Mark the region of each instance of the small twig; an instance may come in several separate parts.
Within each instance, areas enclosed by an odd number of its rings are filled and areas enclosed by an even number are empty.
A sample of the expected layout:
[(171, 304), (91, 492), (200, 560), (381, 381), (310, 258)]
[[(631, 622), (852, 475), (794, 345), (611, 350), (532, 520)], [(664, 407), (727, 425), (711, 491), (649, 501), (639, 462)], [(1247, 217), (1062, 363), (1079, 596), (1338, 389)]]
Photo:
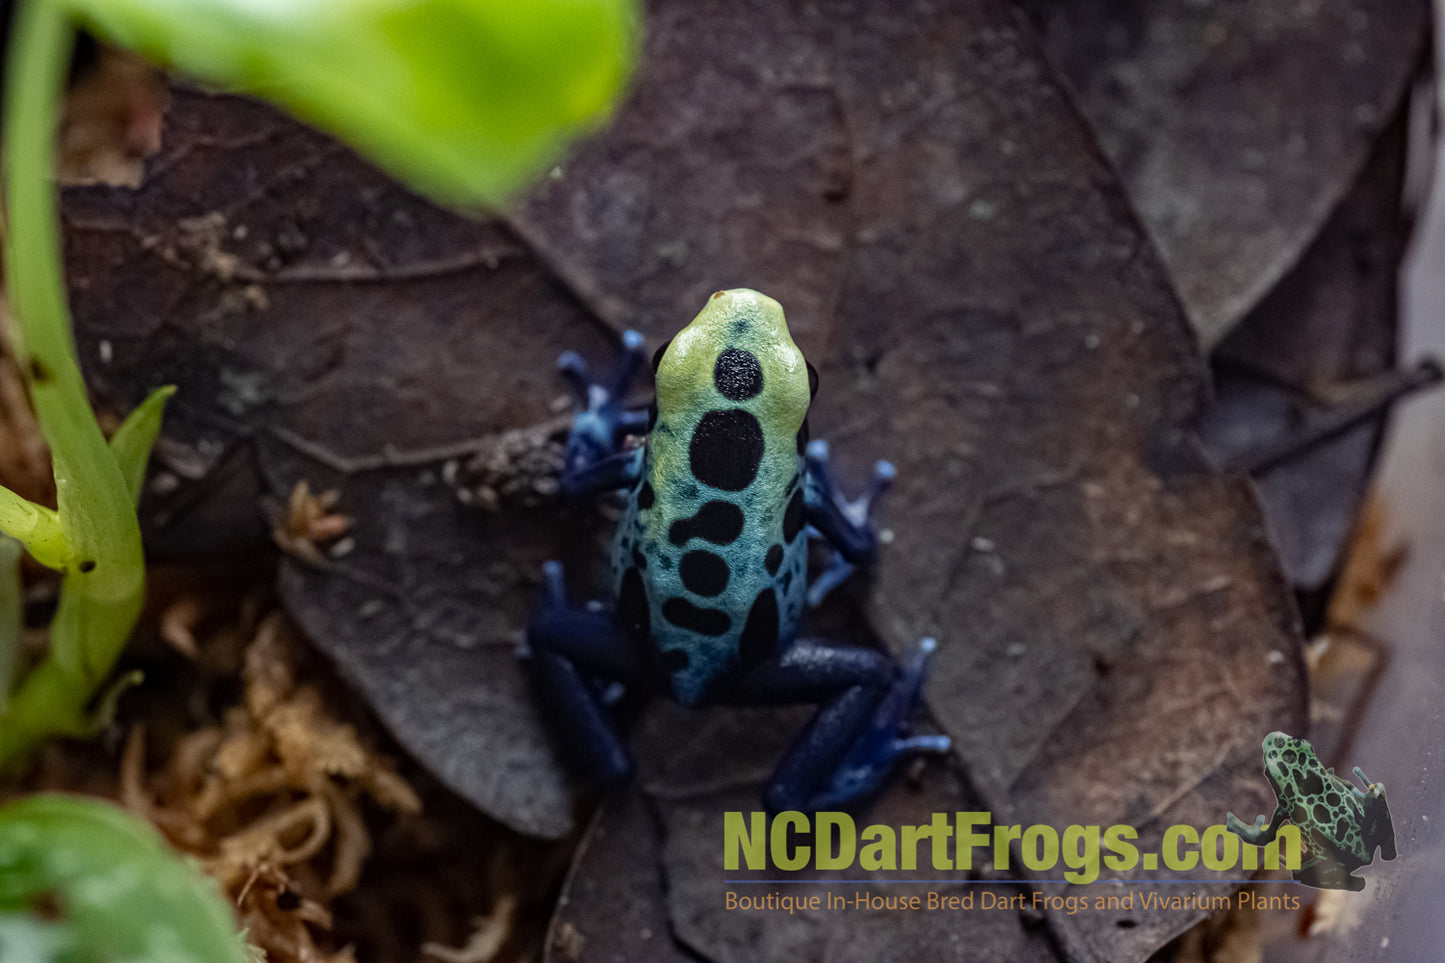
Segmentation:
[[(280, 441), (316, 462), (339, 473), (347, 475), (394, 468), (417, 467), (467, 457), (494, 446), (505, 432), (428, 448), (401, 450), (387, 444), (379, 454), (366, 456), (348, 456), (339, 454), (321, 444), (302, 437), (283, 427), (273, 426), (267, 429)], [(566, 431), (572, 420), (570, 415), (561, 415), (521, 430), (549, 436)]]

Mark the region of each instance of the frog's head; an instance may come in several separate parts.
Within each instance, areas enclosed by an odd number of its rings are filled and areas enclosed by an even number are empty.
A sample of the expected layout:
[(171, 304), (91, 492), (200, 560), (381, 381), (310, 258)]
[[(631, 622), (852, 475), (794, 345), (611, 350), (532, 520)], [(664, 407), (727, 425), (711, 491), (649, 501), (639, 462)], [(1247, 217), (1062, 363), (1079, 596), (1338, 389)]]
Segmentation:
[(658, 409), (664, 419), (671, 413), (734, 407), (745, 409), (757, 418), (766, 433), (796, 434), (806, 414), (815, 382), (809, 366), (791, 338), (780, 303), (749, 288), (714, 292), (696, 318), (659, 350), (654, 360)]
[(1352, 771), (1368, 787), (1359, 799), (1361, 810), (1361, 830), (1367, 853), (1373, 853), (1376, 846), (1380, 847), (1383, 860), (1393, 860), (1397, 854), (1392, 818), (1389, 812), (1383, 784), (1370, 781), (1358, 766)]
[(1266, 736), (1262, 743), (1265, 773), (1277, 797), (1282, 801), (1298, 802), (1305, 797), (1317, 795), (1324, 790), (1323, 770), (1310, 744), (1306, 740), (1295, 738), (1279, 730)]

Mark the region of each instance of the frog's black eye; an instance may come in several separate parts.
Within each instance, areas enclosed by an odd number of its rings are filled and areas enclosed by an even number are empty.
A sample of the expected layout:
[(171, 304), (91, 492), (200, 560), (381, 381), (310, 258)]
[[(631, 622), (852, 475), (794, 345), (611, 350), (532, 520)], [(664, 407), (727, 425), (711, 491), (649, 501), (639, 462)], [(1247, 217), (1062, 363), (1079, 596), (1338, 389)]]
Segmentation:
[(653, 356), (651, 364), (652, 371), (655, 375), (659, 367), (663, 356), (670, 345), (672, 339), (669, 339), (660, 346), (656, 351)]
[(810, 399), (814, 397), (818, 389), (819, 377), (816, 368), (809, 362), (805, 361), (809, 382)]

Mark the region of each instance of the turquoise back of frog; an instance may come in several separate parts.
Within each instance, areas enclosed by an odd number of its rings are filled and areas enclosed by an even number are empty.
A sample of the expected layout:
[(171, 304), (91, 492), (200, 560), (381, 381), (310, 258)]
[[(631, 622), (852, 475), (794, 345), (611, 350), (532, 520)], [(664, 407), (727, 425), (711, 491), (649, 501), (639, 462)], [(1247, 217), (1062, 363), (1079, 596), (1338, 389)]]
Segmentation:
[(756, 292), (742, 289), (715, 293), (695, 319), (659, 351), (654, 361), (657, 396), (646, 441), (640, 482), (629, 495), (611, 556), (620, 623), (639, 642), (645, 640), (677, 701), (685, 705), (703, 704), (718, 686), (771, 655), (794, 639), (805, 595), (807, 543), (804, 520), (806, 417), (813, 389), (808, 366), (790, 336), (780, 304)]

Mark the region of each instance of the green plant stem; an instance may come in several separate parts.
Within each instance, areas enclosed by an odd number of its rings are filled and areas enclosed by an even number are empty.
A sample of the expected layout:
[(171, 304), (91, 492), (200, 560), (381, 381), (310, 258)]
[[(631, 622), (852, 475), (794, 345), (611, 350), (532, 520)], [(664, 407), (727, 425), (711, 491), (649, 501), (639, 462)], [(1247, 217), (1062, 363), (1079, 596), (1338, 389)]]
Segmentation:
[(94, 690), (109, 673), (141, 610), (144, 572), (139, 529), (126, 481), (93, 416), (77, 360), (64, 289), (56, 187), (53, 180), (56, 126), (74, 34), (66, 13), (51, 0), (26, 0), (16, 10), (5, 78), (3, 139), (9, 224), (5, 249), (6, 281), (16, 325), (12, 336), (29, 384), (39, 426), (53, 453), (60, 524), (70, 551), (48, 657), (20, 685), (0, 722), (0, 766), (23, 754), (45, 735), (86, 731), (86, 706)]

